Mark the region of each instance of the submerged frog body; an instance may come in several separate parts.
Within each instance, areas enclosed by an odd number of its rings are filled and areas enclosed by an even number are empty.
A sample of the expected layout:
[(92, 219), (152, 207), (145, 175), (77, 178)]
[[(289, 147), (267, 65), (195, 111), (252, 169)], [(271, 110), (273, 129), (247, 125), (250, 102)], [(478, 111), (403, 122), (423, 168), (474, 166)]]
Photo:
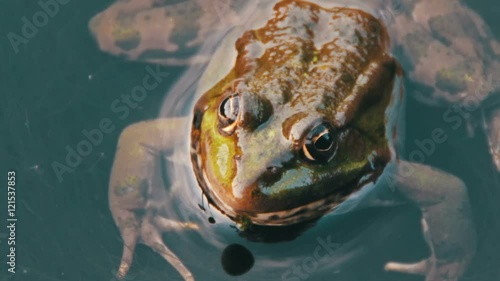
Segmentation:
[[(432, 11), (421, 17), (418, 13), (429, 9), (431, 1), (406, 1), (416, 20), (410, 24), (408, 13), (393, 14), (389, 22), (379, 8), (384, 1), (356, 5), (329, 1), (269, 1), (248, 3), (239, 1), (221, 1), (225, 13), (216, 13), (217, 5), (206, 5), (207, 1), (193, 1), (172, 5), (155, 1), (138, 1), (118, 2), (93, 20), (91, 26), (102, 48), (116, 54), (125, 54), (131, 58), (171, 64), (202, 63), (212, 52), (208, 45), (220, 46), (213, 56), (199, 84), (200, 96), (189, 118), (163, 118), (131, 125), (121, 135), (110, 182), (110, 207), (125, 243), (119, 277), (125, 276), (131, 263), (135, 245), (138, 239), (158, 252), (179, 271), (185, 280), (194, 280), (192, 274), (161, 239), (161, 233), (185, 228), (196, 229), (196, 224), (179, 222), (168, 218), (165, 190), (153, 176), (158, 155), (189, 139), (183, 130), (191, 121), (190, 148), (192, 168), (203, 193), (214, 207), (244, 228), (249, 224), (286, 226), (316, 219), (343, 206), (357, 194), (380, 188), (401, 195), (421, 209), (424, 236), (431, 250), (431, 257), (415, 264), (387, 263), (386, 270), (423, 274), (427, 280), (458, 280), (475, 252), (475, 233), (465, 184), (457, 177), (427, 166), (402, 160), (398, 155), (397, 113), (402, 97), (402, 66), (410, 69), (409, 77), (433, 88), (434, 98), (451, 101), (465, 98), (478, 84), (477, 77), (498, 66), (495, 60), (484, 66), (482, 59), (490, 55), (495, 42), (476, 43), (474, 37), (488, 37), (478, 17), (455, 1), (440, 1)], [(443, 20), (432, 16), (452, 14), (471, 21), (483, 34), (469, 35), (459, 28), (450, 29), (443, 25)], [(190, 15), (200, 15), (199, 21), (189, 21), (184, 38), (180, 36), (178, 7)], [(411, 65), (401, 64), (390, 54), (393, 45), (401, 46)], [(199, 49), (199, 55), (188, 58), (177, 57), (180, 47)], [(493, 155), (497, 160), (498, 130), (489, 129)], [(236, 24), (235, 15), (240, 15), (242, 27), (229, 30), (224, 26)], [(446, 43), (433, 39), (429, 34), (437, 30)], [(221, 22), (210, 27), (201, 23), (213, 22), (215, 13)], [(496, 120), (498, 109), (493, 109), (492, 120)], [(196, 47), (210, 36), (215, 39)], [(228, 35), (219, 43), (220, 33)], [(464, 35), (456, 40), (455, 34)]]

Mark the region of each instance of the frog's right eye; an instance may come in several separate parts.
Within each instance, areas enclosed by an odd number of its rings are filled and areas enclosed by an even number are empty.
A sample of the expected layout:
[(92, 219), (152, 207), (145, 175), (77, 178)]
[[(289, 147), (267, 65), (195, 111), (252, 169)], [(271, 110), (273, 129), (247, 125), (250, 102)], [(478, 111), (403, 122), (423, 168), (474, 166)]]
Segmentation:
[(302, 149), (303, 154), (309, 161), (320, 162), (327, 162), (331, 160), (335, 154), (337, 147), (337, 143), (334, 132), (333, 128), (327, 123), (323, 123), (316, 126), (310, 130), (303, 144)]
[(219, 106), (218, 113), (218, 117), (219, 123), (218, 127), (221, 132), (227, 135), (231, 135), (235, 131), (239, 116), (240, 107), (239, 102), (239, 95), (230, 95), (223, 99)]

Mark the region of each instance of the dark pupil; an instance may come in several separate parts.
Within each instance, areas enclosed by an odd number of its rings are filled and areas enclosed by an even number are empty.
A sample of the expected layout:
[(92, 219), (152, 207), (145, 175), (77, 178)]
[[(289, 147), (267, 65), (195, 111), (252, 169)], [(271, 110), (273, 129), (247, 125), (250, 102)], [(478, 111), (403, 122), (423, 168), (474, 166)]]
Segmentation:
[(234, 122), (237, 118), (239, 109), (239, 100), (238, 96), (232, 96), (227, 98), (226, 98), (221, 105), (221, 115), (228, 119)]
[(333, 140), (331, 134), (329, 133), (323, 133), (315, 142), (314, 144), (317, 150), (327, 150), (329, 149), (331, 145)]

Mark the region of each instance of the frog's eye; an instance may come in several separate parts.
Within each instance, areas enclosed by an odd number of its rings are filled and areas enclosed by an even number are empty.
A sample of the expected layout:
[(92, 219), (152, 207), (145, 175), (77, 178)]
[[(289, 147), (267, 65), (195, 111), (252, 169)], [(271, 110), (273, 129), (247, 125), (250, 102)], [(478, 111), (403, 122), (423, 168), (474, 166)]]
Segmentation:
[(229, 135), (233, 133), (236, 128), (237, 123), (239, 116), (239, 95), (232, 95), (223, 99), (221, 103), (218, 110), (219, 128), (222, 132)]
[(302, 149), (304, 155), (308, 160), (313, 161), (327, 162), (332, 159), (335, 153), (337, 146), (333, 128), (327, 123), (323, 123), (314, 127), (308, 134), (303, 144)]

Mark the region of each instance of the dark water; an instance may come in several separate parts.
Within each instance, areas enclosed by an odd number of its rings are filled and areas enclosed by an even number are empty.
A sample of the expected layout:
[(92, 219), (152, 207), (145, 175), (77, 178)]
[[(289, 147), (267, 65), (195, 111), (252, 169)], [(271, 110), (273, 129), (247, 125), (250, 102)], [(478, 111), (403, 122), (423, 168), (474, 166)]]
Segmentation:
[[(122, 242), (108, 209), (107, 190), (109, 175), (119, 133), (128, 124), (156, 117), (164, 94), (175, 79), (181, 75), (182, 68), (168, 68), (169, 79), (149, 93), (145, 100), (122, 120), (109, 107), (114, 101), (140, 83), (146, 73), (144, 64), (127, 62), (99, 52), (87, 29), (87, 22), (93, 15), (107, 7), (112, 1), (70, 1), (26, 42), (14, 49), (7, 38), (10, 31), (20, 34), (24, 17), (30, 18), (41, 9), (35, 2), (25, 0), (0, 3), (0, 33), (2, 37), (0, 48), (0, 93), (2, 103), (0, 109), (0, 163), (2, 183), (1, 201), (2, 226), (6, 223), (6, 175), (9, 170), (16, 171), (16, 274), (8, 274), (6, 263), (8, 251), (6, 236), (0, 237), (0, 280), (72, 280), (113, 280), (113, 273), (120, 261)], [(270, 244), (250, 242), (238, 236), (228, 225), (216, 225), (225, 244), (239, 243), (245, 245), (255, 256), (255, 265), (251, 271), (238, 278), (224, 274), (219, 258), (224, 247), (211, 245), (203, 241), (198, 233), (190, 232), (181, 237), (173, 235), (164, 238), (192, 270), (197, 280), (280, 280), (283, 273), (293, 265), (301, 266), (305, 258), (311, 256), (320, 239), (331, 240), (346, 246), (335, 255), (318, 261), (320, 268), (307, 276), (308, 280), (423, 280), (419, 277), (383, 273), (380, 268), (388, 260), (415, 260), (426, 256), (427, 250), (420, 234), (417, 209), (399, 207), (386, 210), (370, 210), (339, 218), (334, 231), (323, 220), (294, 241)], [(494, 172), (485, 145), (485, 136), (478, 131), (473, 139), (467, 137), (465, 125), (454, 131), (441, 117), (446, 108), (430, 108), (413, 102), (407, 113), (406, 138), (410, 140), (428, 138), (434, 128), (443, 128), (451, 138), (424, 161), (460, 176), (469, 187), (479, 233), (478, 254), (464, 280), (500, 280), (500, 219), (500, 192), (499, 175)], [(84, 137), (81, 131), (95, 129), (103, 118), (110, 118), (113, 128), (73, 170), (57, 177), (51, 165), (55, 162), (64, 163), (68, 147), (74, 149)], [(180, 280), (179, 275), (159, 256), (143, 245), (136, 249), (135, 261), (128, 280)], [(497, 0), (468, 1), (493, 28), (494, 34), (500, 39), (499, 17), (500, 7)], [(348, 253), (363, 253), (354, 264), (337, 270), (329, 266), (348, 258)], [(411, 141), (405, 151), (417, 149)], [(297, 255), (302, 258), (291, 261), (286, 259)], [(193, 241), (187, 244), (174, 243), (180, 241)], [(0, 235), (8, 231), (1, 226)]]

